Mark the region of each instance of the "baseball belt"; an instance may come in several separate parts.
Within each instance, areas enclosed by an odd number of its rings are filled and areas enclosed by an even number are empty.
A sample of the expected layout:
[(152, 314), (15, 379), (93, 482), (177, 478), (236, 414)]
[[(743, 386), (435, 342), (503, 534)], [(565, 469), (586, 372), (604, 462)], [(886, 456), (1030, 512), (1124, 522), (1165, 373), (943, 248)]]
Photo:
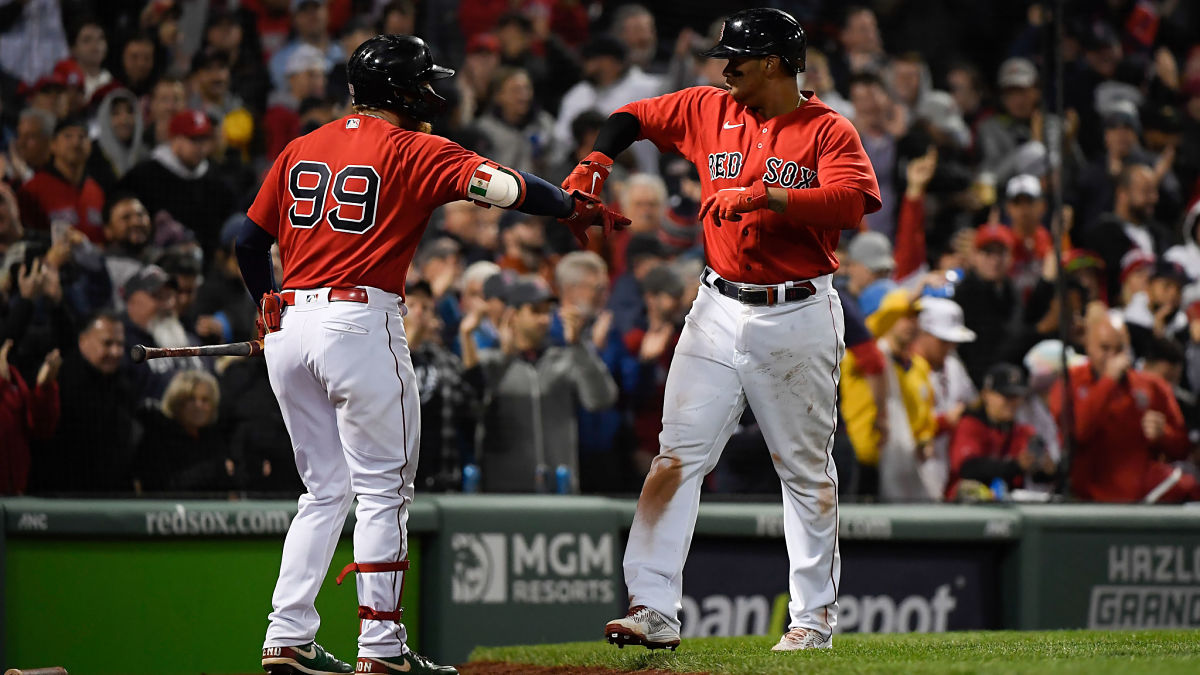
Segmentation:
[(729, 281), (719, 276), (710, 267), (705, 267), (701, 275), (702, 283), (724, 295), (747, 305), (756, 306), (771, 306), (784, 303), (806, 300), (816, 294), (816, 289), (811, 281), (791, 281), (775, 285), (752, 285)]
[[(331, 302), (345, 302), (368, 303), (368, 295), (366, 289), (355, 287), (347, 288), (330, 288), (327, 299)], [(285, 290), (280, 293), (286, 306), (295, 306), (295, 290)]]

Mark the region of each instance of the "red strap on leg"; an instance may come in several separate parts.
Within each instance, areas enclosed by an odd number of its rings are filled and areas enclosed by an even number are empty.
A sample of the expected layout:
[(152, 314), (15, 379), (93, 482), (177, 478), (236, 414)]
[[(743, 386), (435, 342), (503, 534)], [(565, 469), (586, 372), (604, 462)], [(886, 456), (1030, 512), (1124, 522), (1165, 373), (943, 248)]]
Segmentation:
[[(336, 583), (340, 585), (346, 575), (352, 572), (365, 573), (381, 573), (403, 571), (408, 571), (410, 564), (406, 558), (402, 561), (374, 563), (361, 563), (353, 562), (344, 567), (342, 571), (336, 579)], [(391, 621), (399, 623), (402, 619), (403, 613), (403, 608), (392, 611), (380, 611), (367, 606), (358, 606), (358, 617), (362, 620)], [(401, 596), (403, 592), (403, 580), (401, 586)]]
[(364, 606), (359, 606), (358, 611), (358, 615), (360, 619), (371, 620), (401, 622), (404, 609), (401, 608), (395, 611), (378, 611), (370, 607)]
[(361, 563), (353, 562), (344, 567), (342, 571), (336, 579), (336, 584), (341, 585), (343, 580), (346, 575), (352, 572), (369, 573), (377, 573), (401, 571), (408, 571), (410, 562), (406, 559), (395, 562), (369, 563)]

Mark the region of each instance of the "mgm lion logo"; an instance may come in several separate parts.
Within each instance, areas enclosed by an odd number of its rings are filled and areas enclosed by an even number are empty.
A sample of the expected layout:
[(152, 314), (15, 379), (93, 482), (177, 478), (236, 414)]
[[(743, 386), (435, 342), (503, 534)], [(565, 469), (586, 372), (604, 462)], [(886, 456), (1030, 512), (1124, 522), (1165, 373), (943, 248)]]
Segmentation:
[(495, 533), (455, 533), (451, 538), (453, 573), (451, 584), (452, 601), (456, 603), (503, 603), (507, 594), (506, 553), (506, 535)]

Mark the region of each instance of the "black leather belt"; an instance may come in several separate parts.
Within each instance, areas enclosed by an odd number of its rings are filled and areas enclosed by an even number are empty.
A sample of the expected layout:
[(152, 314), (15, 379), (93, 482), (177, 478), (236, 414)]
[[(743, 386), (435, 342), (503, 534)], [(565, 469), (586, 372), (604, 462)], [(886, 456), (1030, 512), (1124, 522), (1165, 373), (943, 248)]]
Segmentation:
[[(816, 290), (812, 281), (790, 282), (784, 289), (781, 298), (778, 285), (750, 285), (729, 281), (716, 275), (709, 268), (705, 268), (701, 275), (701, 282), (722, 294), (750, 306), (770, 306), (783, 303), (806, 300), (816, 294)], [(714, 279), (709, 280), (710, 274)]]

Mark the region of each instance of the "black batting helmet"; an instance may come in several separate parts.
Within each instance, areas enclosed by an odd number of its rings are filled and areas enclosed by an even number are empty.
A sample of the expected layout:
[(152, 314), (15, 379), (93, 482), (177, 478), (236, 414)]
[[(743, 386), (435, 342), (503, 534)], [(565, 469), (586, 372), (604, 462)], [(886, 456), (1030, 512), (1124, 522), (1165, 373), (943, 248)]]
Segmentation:
[(419, 121), (426, 121), (445, 108), (446, 100), (435, 92), (430, 85), (430, 81), (453, 76), (455, 71), (435, 64), (428, 45), (420, 38), (408, 35), (378, 35), (367, 40), (357, 47), (347, 63), (347, 76), (352, 103), (405, 114)]
[(781, 10), (769, 8), (753, 8), (739, 11), (728, 16), (724, 21), (718, 43), (703, 54), (708, 57), (728, 59), (743, 56), (777, 56), (797, 72), (804, 72), (806, 61), (805, 54), (807, 41), (805, 31), (791, 15)]

